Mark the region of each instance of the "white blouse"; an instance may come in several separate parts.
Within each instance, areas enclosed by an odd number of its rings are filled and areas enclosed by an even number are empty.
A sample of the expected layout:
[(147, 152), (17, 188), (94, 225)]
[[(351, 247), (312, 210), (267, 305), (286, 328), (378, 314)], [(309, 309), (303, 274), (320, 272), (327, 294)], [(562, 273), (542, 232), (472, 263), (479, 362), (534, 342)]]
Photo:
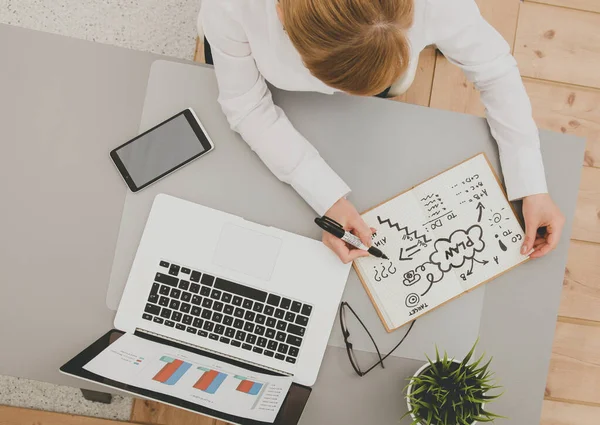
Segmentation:
[[(331, 94), (337, 91), (311, 75), (284, 31), (276, 12), (276, 0), (203, 0), (200, 23), (211, 46), (219, 88), (219, 101), (232, 129), (238, 132), (276, 176), (293, 187), (318, 214), (322, 215), (339, 199), (349, 193), (350, 189), (322, 158), (313, 146), (295, 129), (281, 109), (274, 105), (266, 81), (281, 89), (292, 91), (310, 91)], [(448, 60), (461, 68), (480, 91), (491, 132), (498, 144), (506, 187), (511, 200), (547, 191), (537, 128), (533, 120), (530, 102), (508, 44), (497, 31), (482, 18), (474, 0), (415, 0), (414, 23), (408, 34), (411, 46), (411, 61), (414, 65), (425, 46), (435, 44)]]

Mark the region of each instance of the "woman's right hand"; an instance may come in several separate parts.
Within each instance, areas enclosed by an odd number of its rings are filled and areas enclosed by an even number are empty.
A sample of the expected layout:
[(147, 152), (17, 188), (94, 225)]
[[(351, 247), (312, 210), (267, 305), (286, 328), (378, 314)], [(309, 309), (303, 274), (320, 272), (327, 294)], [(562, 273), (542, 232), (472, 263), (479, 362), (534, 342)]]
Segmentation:
[[(366, 246), (370, 247), (372, 235), (375, 231), (366, 224), (355, 208), (347, 199), (341, 198), (327, 211), (325, 215), (341, 224), (346, 231), (350, 231), (361, 239)], [(371, 255), (366, 251), (351, 247), (343, 241), (327, 232), (323, 232), (322, 242), (328, 247), (346, 264), (351, 262), (360, 257), (365, 257)]]

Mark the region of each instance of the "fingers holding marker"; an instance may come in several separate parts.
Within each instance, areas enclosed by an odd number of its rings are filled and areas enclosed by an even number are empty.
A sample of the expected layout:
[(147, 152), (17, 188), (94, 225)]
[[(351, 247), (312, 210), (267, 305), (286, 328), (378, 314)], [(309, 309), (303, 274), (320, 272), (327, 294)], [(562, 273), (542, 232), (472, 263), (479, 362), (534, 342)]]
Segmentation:
[(362, 243), (369, 247), (372, 245), (372, 231), (370, 227), (365, 223), (363, 219), (359, 216), (354, 222), (350, 224), (353, 229), (355, 234), (361, 239)]
[(327, 246), (346, 264), (351, 262), (358, 258), (368, 256), (368, 252), (362, 250), (356, 249), (349, 249), (346, 243), (340, 239), (330, 235), (326, 234), (323, 238), (323, 243)]

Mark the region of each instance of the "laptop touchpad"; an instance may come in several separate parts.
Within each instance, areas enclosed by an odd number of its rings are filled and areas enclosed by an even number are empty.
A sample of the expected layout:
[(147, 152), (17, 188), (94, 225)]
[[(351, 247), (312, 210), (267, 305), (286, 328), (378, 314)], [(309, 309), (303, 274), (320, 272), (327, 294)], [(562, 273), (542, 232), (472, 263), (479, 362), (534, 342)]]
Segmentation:
[(223, 227), (213, 260), (213, 263), (231, 270), (243, 273), (259, 279), (270, 280), (272, 274), (282, 245), (282, 239), (230, 223), (226, 223)]

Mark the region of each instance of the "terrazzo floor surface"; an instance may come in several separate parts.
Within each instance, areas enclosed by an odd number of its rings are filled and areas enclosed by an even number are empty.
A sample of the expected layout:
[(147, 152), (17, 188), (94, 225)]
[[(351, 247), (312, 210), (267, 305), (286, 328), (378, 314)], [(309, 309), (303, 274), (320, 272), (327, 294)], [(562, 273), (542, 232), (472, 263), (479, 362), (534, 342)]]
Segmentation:
[[(196, 33), (196, 17), (202, 0), (0, 0), (0, 23), (69, 36), (77, 38), (185, 59), (192, 59), (195, 47)], [(5, 376), (0, 376), (0, 405), (9, 405), (36, 409), (121, 420), (129, 420), (133, 398), (114, 396), (110, 405), (89, 402), (84, 399), (78, 389)]]
[(84, 399), (79, 389), (70, 387), (60, 386), (19, 378), (0, 376), (0, 405), (5, 405), (49, 411), (118, 420), (129, 420), (131, 413), (133, 398), (113, 395), (112, 404), (106, 404), (91, 402)]
[(0, 23), (2, 23), (114, 45), (142, 51), (146, 51), (184, 59), (192, 59), (195, 47), (196, 33), (196, 19), (200, 6), (201, 0), (0, 0)]

